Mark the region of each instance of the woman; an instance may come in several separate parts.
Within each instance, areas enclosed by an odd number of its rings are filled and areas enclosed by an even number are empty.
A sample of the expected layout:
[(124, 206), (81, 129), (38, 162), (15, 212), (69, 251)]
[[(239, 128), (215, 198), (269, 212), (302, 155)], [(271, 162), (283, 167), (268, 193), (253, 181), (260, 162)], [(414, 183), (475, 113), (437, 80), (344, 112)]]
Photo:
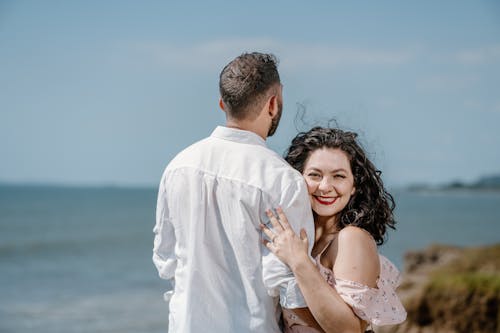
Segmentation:
[(374, 167), (356, 140), (356, 134), (337, 129), (316, 127), (307, 132), (298, 134), (292, 142), (285, 159), (296, 169), (302, 173), (306, 181), (313, 211), (315, 227), (314, 247), (311, 254), (314, 261), (307, 255), (308, 241), (304, 229), (298, 237), (290, 227), (281, 209), (277, 209), (278, 217), (268, 210), (273, 229), (260, 225), (271, 241), (263, 241), (273, 253), (290, 267), (304, 296), (310, 312), (299, 309), (283, 309), (285, 332), (306, 332), (337, 331), (335, 317), (344, 309), (338, 303), (352, 311), (343, 312), (352, 319), (350, 328), (356, 332), (364, 332), (369, 324), (384, 325), (400, 323), (406, 319), (406, 313), (394, 291), (399, 284), (399, 272), (391, 262), (377, 253), (377, 245), (382, 245), (388, 227), (393, 229), (395, 224), (393, 216), (394, 202), (392, 196), (385, 190), (380, 176), (381, 172)]

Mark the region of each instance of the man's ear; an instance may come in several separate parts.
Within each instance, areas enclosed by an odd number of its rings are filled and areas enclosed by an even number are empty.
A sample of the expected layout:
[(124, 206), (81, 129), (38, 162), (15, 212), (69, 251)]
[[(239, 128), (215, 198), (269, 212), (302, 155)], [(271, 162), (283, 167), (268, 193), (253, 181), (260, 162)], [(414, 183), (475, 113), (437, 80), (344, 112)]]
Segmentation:
[(225, 111), (225, 106), (223, 101), (221, 97), (219, 100), (219, 106), (221, 109), (221, 110), (225, 112), (226, 110)]
[(278, 112), (278, 103), (277, 96), (275, 95), (271, 95), (273, 96), (269, 97), (267, 105), (268, 105), (268, 112), (271, 118), (274, 118)]

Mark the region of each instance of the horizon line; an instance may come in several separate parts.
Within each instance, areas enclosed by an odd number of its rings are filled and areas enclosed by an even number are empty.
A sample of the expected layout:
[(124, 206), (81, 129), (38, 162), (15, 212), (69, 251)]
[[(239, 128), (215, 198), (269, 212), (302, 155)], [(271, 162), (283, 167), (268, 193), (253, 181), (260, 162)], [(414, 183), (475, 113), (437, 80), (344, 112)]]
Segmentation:
[(119, 189), (156, 189), (158, 185), (148, 184), (130, 184), (105, 182), (101, 183), (83, 183), (73, 182), (39, 181), (10, 181), (0, 180), (0, 187), (41, 187), (64, 188), (77, 188), (112, 189), (112, 188)]

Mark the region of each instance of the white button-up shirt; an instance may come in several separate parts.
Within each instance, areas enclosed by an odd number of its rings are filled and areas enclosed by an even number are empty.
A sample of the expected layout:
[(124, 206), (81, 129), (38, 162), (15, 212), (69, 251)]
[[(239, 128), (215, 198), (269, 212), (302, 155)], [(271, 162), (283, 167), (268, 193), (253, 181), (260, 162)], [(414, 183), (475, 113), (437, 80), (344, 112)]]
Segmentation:
[(280, 332), (277, 321), (277, 295), (283, 306), (290, 308), (307, 307), (290, 269), (276, 258), (261, 242), (263, 236), (258, 223), (269, 221), (264, 210), (279, 206), (283, 208), (293, 229), (297, 232), (304, 227), (309, 237), (310, 251), (313, 243), (314, 232), (311, 208), (304, 179), (301, 174), (289, 166), (279, 155), (267, 148), (264, 140), (255, 133), (226, 127), (217, 127), (211, 136), (192, 145), (177, 155), (166, 168), (160, 183), (157, 205), (153, 260), (162, 278), (171, 280), (173, 289), (165, 294), (169, 304), (169, 332)]

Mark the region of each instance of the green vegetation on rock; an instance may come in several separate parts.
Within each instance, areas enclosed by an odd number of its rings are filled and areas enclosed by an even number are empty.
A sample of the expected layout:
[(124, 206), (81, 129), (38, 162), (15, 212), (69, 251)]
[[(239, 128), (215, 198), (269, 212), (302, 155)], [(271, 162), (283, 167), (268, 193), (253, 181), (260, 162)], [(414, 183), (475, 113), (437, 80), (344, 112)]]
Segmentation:
[(500, 333), (500, 244), (487, 247), (464, 249), (462, 253), (448, 263), (437, 267), (429, 273), (429, 278), (421, 290), (405, 302), (408, 313), (408, 324), (414, 327), (429, 328), (425, 331), (445, 332), (495, 332)]

